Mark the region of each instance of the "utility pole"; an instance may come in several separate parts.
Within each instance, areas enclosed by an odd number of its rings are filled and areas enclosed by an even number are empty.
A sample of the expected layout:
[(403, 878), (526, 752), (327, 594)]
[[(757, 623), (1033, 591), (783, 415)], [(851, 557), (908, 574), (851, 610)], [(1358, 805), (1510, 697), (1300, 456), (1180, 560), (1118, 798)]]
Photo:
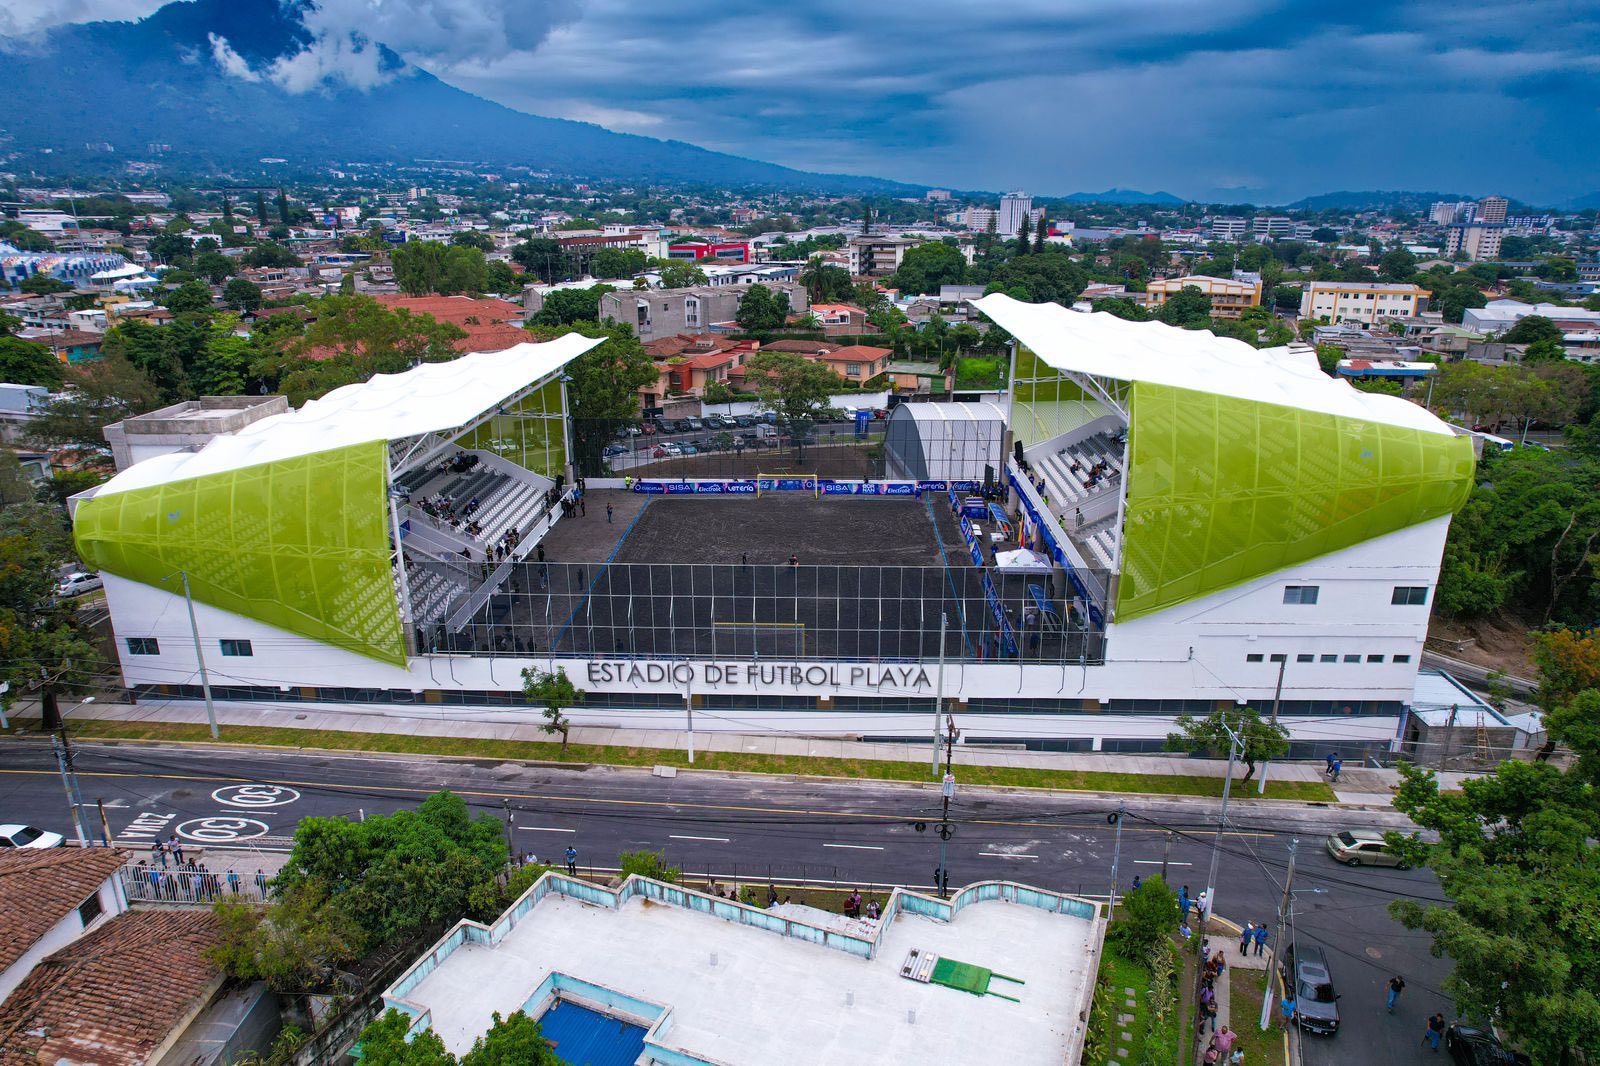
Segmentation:
[(939, 749), (942, 725), (941, 718), (944, 709), (943, 704), (945, 652), (945, 642), (948, 624), (948, 613), (942, 610), (940, 636), (938, 665), (936, 679), (935, 716), (933, 726), (933, 733), (931, 773), (937, 776), (939, 760)]
[[(1273, 702), (1270, 721), (1273, 726), (1277, 726), (1283, 685), (1287, 662), (1287, 654), (1285, 654), (1280, 664)], [(1270, 758), (1263, 761), (1258, 782), (1258, 794), (1264, 794), (1267, 782), (1267, 772), (1270, 765)]]
[(1120, 802), (1116, 814), (1111, 817), (1115, 824), (1116, 828), (1109, 899), (1108, 923), (1114, 919), (1118, 885), (1118, 869), (1120, 858), (1120, 849), (1122, 826), (1125, 814), (1125, 802)]
[(1173, 831), (1169, 830), (1166, 834), (1164, 843), (1161, 876), (1163, 883), (1166, 884), (1168, 880), (1168, 873), (1170, 853), (1175, 835)]
[(187, 571), (180, 571), (191, 630), (211, 736), (214, 740), (220, 737), (207, 670), (200, 640)]
[(940, 846), (937, 886), (941, 900), (948, 898), (947, 842), (953, 834), (949, 819), (950, 805), (955, 793), (955, 780), (952, 769), (953, 755), (953, 746), (958, 734), (953, 718), (948, 716), (945, 742), (946, 754), (945, 771), (942, 784), (942, 815), (939, 828)]
[(1223, 725), (1230, 737), (1229, 755), (1217, 828), (1214, 835), (1205, 893), (1206, 904), (1201, 913), (1201, 927), (1199, 931), (1203, 936), (1209, 916), (1215, 912), (1215, 882), (1222, 838), (1230, 795), (1232, 774), (1240, 749), (1240, 738), (1227, 724), (1224, 719)]
[[(1294, 838), (1289, 843), (1289, 856), (1282, 899), (1279, 907), (1277, 924), (1274, 930), (1271, 957), (1275, 960), (1280, 956), (1291, 906), (1291, 893), (1298, 840)], [(1272, 976), (1270, 962), (1260, 1018), (1260, 1027), (1264, 1032), (1269, 1026), (1275, 997)]]
[(86, 830), (82, 798), (75, 773), (67, 730), (57, 697), (56, 684), (71, 667), (69, 660), (54, 676), (41, 667), (39, 680), (30, 683), (29, 688), (40, 693), (42, 714), (42, 727), (51, 734), (52, 748), (56, 758), (77, 839), (80, 847), (87, 847), (94, 834)]

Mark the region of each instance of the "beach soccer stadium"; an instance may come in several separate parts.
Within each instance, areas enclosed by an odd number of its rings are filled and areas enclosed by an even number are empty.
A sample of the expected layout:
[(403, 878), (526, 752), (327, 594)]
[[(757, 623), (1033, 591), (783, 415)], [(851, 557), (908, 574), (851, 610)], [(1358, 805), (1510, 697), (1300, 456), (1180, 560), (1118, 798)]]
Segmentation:
[(969, 403), (909, 403), (825, 433), (781, 437), (687, 473), (678, 454), (618, 470), (569, 418), (564, 366), (599, 342), (575, 335), (378, 377), (216, 435), (197, 450), (145, 449), (142, 458), (75, 504), (75, 535), (82, 559), (102, 573), (126, 683), (145, 697), (200, 698), (202, 665), (215, 699), (254, 703), (479, 707), (537, 716), (521, 694), (523, 668), (563, 669), (586, 695), (570, 717), (581, 724), (714, 729), (926, 740), (940, 698), (958, 716), (963, 741), (1051, 750), (1156, 750), (1177, 716), (1245, 705), (1280, 717), (1300, 754), (1389, 749), (1405, 733), (1448, 525), (1474, 480), (1472, 443), (1415, 403), (1357, 390), (1320, 372), (1311, 354), (991, 295), (976, 305), (1014, 337), (1009, 391)]

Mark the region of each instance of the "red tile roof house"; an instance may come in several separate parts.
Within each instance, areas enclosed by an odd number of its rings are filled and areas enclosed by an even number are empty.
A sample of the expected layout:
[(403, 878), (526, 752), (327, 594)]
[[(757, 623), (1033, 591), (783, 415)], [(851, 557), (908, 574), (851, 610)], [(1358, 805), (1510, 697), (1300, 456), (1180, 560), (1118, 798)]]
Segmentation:
[[(220, 920), (208, 910), (150, 909), (129, 912), (109, 921), (43, 960), (0, 1006), (0, 1066), (91, 1064), (95, 1066), (153, 1066), (184, 1041), (198, 1043), (189, 1031), (224, 986), (224, 973), (206, 958), (206, 952), (220, 942)], [(6, 909), (19, 910), (13, 897)]]
[(119, 849), (56, 848), (52, 849), (23, 849), (0, 852), (0, 897), (8, 902), (0, 910), (0, 1000), (9, 995), (44, 958), (127, 909), (128, 904), (115, 873), (130, 858)]
[(861, 345), (850, 345), (821, 355), (819, 359), (850, 382), (858, 384), (876, 377), (885, 372), (893, 354), (892, 349)]

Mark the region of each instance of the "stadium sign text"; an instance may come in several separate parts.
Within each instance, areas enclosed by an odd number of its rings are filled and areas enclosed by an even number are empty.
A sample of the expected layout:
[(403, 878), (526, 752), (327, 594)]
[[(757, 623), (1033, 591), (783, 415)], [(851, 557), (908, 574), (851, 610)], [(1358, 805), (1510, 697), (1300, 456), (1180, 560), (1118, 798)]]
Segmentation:
[(914, 665), (746, 663), (670, 663), (597, 661), (587, 664), (587, 679), (590, 684), (687, 685), (700, 689), (739, 686), (768, 687), (797, 687), (925, 689), (932, 687), (926, 668)]

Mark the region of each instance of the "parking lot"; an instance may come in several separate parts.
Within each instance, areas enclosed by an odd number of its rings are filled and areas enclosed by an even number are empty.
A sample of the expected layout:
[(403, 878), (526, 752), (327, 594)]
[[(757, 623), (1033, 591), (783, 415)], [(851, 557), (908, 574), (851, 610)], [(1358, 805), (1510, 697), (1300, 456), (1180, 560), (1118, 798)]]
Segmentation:
[(816, 423), (800, 434), (789, 433), (786, 426), (755, 416), (741, 415), (733, 419), (712, 415), (704, 419), (670, 420), (633, 427), (605, 448), (606, 461), (617, 474), (634, 473), (646, 476), (689, 477), (753, 476), (759, 473), (809, 472), (829, 477), (866, 478), (885, 476), (881, 448), (886, 420), (876, 419), (866, 424), (867, 433), (858, 435), (854, 421), (840, 416)]

